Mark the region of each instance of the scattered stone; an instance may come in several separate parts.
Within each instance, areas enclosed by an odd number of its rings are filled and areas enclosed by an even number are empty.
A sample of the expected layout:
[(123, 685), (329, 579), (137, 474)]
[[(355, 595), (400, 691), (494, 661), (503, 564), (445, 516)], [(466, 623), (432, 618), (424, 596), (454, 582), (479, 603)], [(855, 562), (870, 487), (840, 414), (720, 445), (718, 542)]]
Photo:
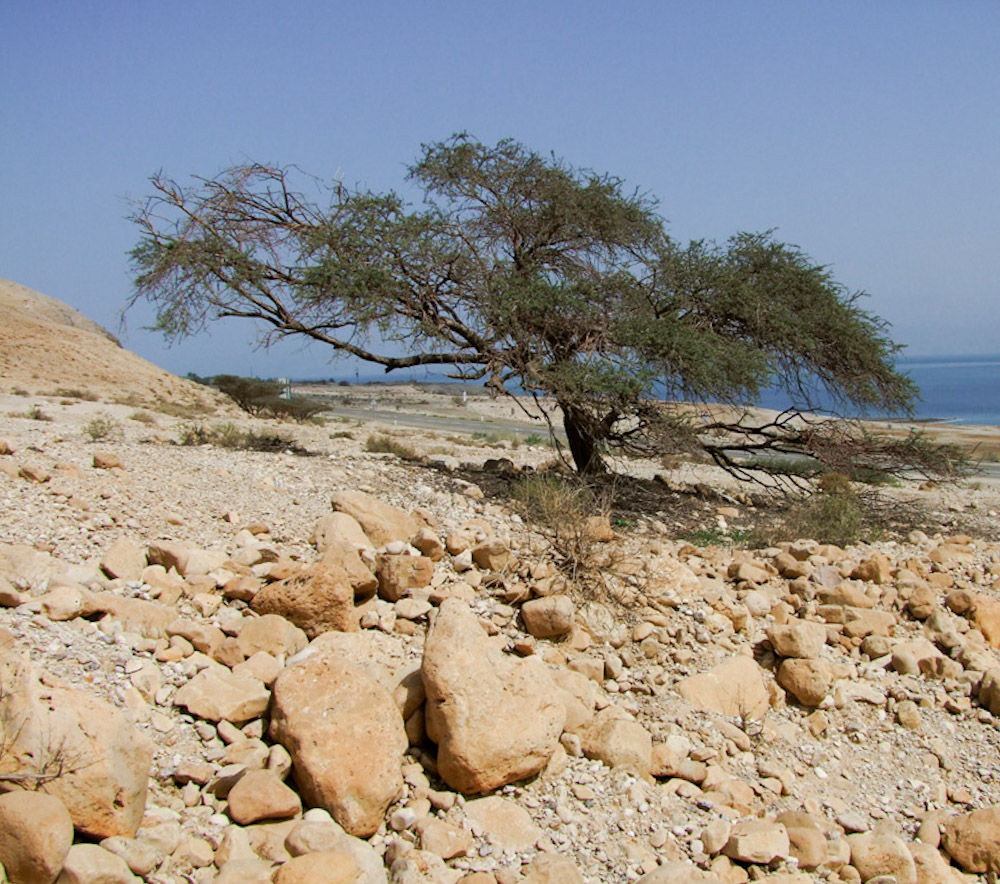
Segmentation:
[(0, 861), (10, 880), (18, 884), (51, 884), (59, 873), (73, 842), (73, 822), (67, 809), (58, 798), (39, 792), (11, 792), (0, 796)]

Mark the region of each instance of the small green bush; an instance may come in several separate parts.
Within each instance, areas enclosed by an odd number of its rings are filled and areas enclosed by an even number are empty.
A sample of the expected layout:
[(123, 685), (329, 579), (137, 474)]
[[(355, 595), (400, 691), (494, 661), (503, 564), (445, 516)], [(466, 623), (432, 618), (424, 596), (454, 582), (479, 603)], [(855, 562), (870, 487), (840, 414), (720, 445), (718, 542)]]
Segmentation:
[(867, 523), (861, 499), (852, 487), (848, 477), (839, 473), (828, 473), (820, 479), (818, 492), (810, 496), (792, 509), (785, 521), (785, 527), (793, 536), (813, 539), (843, 547), (859, 541), (873, 539), (873, 533)]
[(117, 421), (111, 415), (103, 414), (94, 417), (84, 425), (84, 434), (89, 437), (92, 442), (107, 440), (121, 435), (121, 429)]

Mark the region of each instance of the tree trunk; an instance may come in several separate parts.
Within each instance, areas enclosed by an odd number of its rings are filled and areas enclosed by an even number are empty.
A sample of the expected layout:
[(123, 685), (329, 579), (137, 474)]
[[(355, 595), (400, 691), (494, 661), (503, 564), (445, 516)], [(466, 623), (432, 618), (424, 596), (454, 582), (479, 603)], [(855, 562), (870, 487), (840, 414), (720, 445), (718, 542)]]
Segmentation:
[(589, 429), (590, 422), (585, 414), (572, 406), (561, 405), (564, 426), (571, 454), (578, 473), (582, 474), (606, 472), (606, 466), (598, 450), (598, 441)]

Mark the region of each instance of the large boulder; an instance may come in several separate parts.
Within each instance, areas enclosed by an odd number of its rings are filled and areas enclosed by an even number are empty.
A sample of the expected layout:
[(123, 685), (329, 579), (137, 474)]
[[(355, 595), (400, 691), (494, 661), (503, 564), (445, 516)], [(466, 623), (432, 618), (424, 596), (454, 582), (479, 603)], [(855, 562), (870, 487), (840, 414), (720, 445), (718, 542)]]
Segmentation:
[(551, 758), (563, 728), (566, 713), (544, 664), (536, 657), (518, 659), (506, 656), (486, 635), (467, 603), (451, 598), (443, 603), (426, 638), (421, 671), (427, 696), (425, 711), (427, 734), (439, 745), (438, 770), (447, 785), (464, 793), (486, 792), (539, 773)]
[(358, 616), (354, 606), (355, 592), (351, 576), (341, 565), (331, 558), (324, 558), (297, 575), (264, 587), (254, 596), (251, 607), (260, 614), (279, 614), (303, 630), (310, 639), (329, 630), (350, 631), (358, 630)]
[(418, 532), (421, 526), (414, 518), (403, 511), (363, 492), (344, 490), (334, 494), (331, 501), (334, 511), (346, 513), (354, 518), (361, 526), (365, 534), (375, 546), (380, 547), (393, 541), (407, 541)]
[(0, 661), (0, 739), (7, 749), (0, 758), (0, 773), (21, 775), (44, 785), (46, 793), (61, 800), (68, 810), (75, 828), (86, 835), (102, 838), (118, 835), (134, 836), (143, 816), (153, 748), (149, 740), (136, 730), (120, 710), (82, 691), (57, 685), (55, 680), (8, 650)]
[(942, 846), (951, 859), (966, 872), (980, 874), (988, 872), (996, 873), (1000, 872), (1000, 806), (992, 806), (954, 817), (944, 824), (942, 834)]
[(386, 809), (402, 790), (401, 762), (408, 745), (401, 714), (388, 690), (360, 669), (328, 649), (321, 648), (282, 672), (274, 683), (273, 694), (271, 736), (289, 751), (300, 793), (309, 805), (325, 808), (351, 834), (367, 838), (379, 828)]
[(62, 802), (53, 796), (38, 792), (17, 792), (0, 795), (0, 860), (10, 880), (22, 884), (52, 884), (60, 871), (73, 841), (74, 832), (72, 819)]

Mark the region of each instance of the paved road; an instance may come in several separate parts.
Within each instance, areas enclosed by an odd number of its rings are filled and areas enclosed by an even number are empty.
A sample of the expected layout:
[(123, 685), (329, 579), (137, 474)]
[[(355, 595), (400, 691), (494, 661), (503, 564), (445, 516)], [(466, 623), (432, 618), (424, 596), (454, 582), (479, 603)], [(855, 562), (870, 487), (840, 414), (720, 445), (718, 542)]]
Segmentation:
[[(479, 419), (472, 417), (466, 418), (421, 414), (390, 410), (343, 407), (338, 406), (326, 409), (324, 413), (365, 422), (375, 422), (394, 426), (411, 427), (464, 434), (483, 433), (495, 433), (516, 435), (522, 438), (531, 434), (546, 435), (548, 431), (545, 423), (540, 420), (534, 423), (501, 419)], [(562, 433), (557, 434), (562, 438)]]
[[(410, 427), (471, 435), (475, 433), (495, 433), (525, 437), (532, 434), (547, 436), (547, 427), (542, 421), (532, 422), (501, 419), (481, 419), (410, 413), (399, 411), (378, 409), (343, 407), (328, 408), (324, 413), (365, 422), (375, 422), (393, 426)], [(982, 479), (1000, 480), (1000, 463), (982, 463), (978, 474)], [(565, 442), (564, 435), (560, 429), (556, 434)]]

